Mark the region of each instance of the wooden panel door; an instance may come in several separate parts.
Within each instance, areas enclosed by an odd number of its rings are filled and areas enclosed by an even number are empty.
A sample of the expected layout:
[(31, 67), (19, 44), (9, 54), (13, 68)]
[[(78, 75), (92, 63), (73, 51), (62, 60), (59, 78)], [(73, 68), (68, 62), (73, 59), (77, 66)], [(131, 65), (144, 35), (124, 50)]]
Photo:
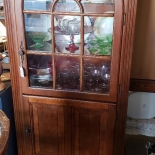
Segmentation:
[(115, 111), (114, 107), (109, 106), (108, 109), (109, 110), (97, 109), (75, 108), (72, 109), (73, 119), (74, 128), (73, 133), (73, 149), (74, 155), (112, 155), (114, 154), (113, 150), (114, 146), (114, 139), (115, 119)]
[(25, 121), (25, 125), (30, 126), (29, 133), (25, 138), (25, 142), (27, 150), (27, 154), (43, 155), (105, 155), (113, 155), (114, 143), (115, 122), (116, 114), (116, 105), (104, 103), (92, 102), (74, 100), (51, 98), (41, 97), (23, 96), (24, 103), (24, 107), (25, 115), (24, 113)]
[[(18, 51), (22, 51), (21, 54), (24, 54), (24, 59), (21, 64), (20, 56), (17, 56), (18, 61), (18, 66), (22, 65), (25, 72), (24, 76), (20, 76), (22, 93), (32, 95), (37, 95), (68, 98), (73, 99), (77, 99), (98, 101), (115, 102), (117, 101), (119, 65), (119, 59), (121, 50), (123, 21), (123, 0), (112, 1), (109, 3), (99, 3), (101, 4), (93, 3), (89, 4), (74, 0), (61, 2), (57, 0), (51, 2), (46, 0), (42, 2), (38, 1), (33, 2), (25, 0), (17, 0), (19, 1), (12, 0), (14, 3), (14, 10), (16, 22), (17, 34), (18, 39), (17, 43)], [(70, 32), (70, 28), (64, 26), (65, 22), (69, 23), (73, 22), (73, 27), (77, 24), (77, 29), (74, 33)], [(79, 45), (75, 49), (77, 50), (69, 50), (70, 46), (74, 48), (74, 43)], [(73, 45), (69, 43), (72, 41), (69, 39), (73, 39)], [(76, 20), (72, 21), (73, 16)], [(77, 35), (79, 39), (75, 39)], [(87, 34), (90, 37), (86, 37)]]
[[(70, 144), (71, 140), (69, 140), (68, 133), (70, 134), (70, 128), (69, 130), (70, 125), (67, 117), (67, 110), (66, 106), (56, 105), (52, 99), (51, 103), (47, 104), (42, 99), (42, 103), (34, 102), (29, 102), (28, 97), (23, 97), (24, 101), (24, 110), (26, 115), (24, 116), (25, 118), (25, 123), (27, 127), (27, 134), (26, 140), (27, 152), (30, 155), (30, 154), (41, 155), (71, 155), (71, 151)], [(69, 106), (68, 109), (69, 111)]]

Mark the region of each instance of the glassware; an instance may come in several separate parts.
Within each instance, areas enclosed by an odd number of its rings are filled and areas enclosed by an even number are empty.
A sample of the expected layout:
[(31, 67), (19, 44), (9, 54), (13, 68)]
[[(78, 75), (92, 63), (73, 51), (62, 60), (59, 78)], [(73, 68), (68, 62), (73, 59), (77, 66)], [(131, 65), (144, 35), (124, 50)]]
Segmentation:
[(103, 80), (101, 84), (98, 86), (105, 92), (107, 92), (109, 88), (110, 78), (110, 66), (109, 62), (104, 63), (106, 62), (100, 64), (101, 76), (102, 81)]
[(71, 76), (72, 74), (71, 81), (71, 88), (74, 89), (79, 89), (80, 85), (80, 64), (77, 62), (73, 62), (73, 60), (70, 64), (69, 70), (70, 68), (71, 72)]
[(53, 79), (53, 68), (52, 64), (51, 60), (52, 62), (52, 58), (51, 56), (35, 55), (31, 54), (33, 55), (28, 55), (29, 74), (30, 86), (33, 87), (47, 87), (52, 88), (53, 82), (52, 83)]
[(94, 91), (93, 87), (94, 85), (94, 81), (92, 76), (88, 73), (88, 72), (84, 74), (84, 91), (94, 92), (92, 91)]
[(34, 48), (39, 49), (43, 47), (44, 47), (44, 42), (43, 41), (45, 38), (47, 34), (46, 32), (29, 32), (28, 34), (31, 39), (36, 43), (32, 46), (30, 47), (36, 47)]
[(56, 4), (55, 3), (54, 11), (57, 12), (80, 12), (80, 9), (76, 2), (73, 0), (68, 0), (70, 1), (66, 0), (58, 0)]
[(96, 92), (100, 91), (98, 85), (99, 85), (99, 81), (101, 77), (101, 75), (100, 68), (98, 67), (93, 67), (91, 70), (91, 74), (93, 77), (95, 81), (94, 87), (95, 85), (94, 91)]
[(72, 34), (70, 34), (70, 42), (69, 46), (65, 47), (66, 50), (72, 53), (76, 53), (74, 52), (76, 51), (80, 48), (79, 47), (75, 45), (74, 40), (74, 35)]
[(105, 73), (109, 73), (110, 71), (110, 64), (108, 63), (103, 62), (102, 64), (101, 62), (99, 66), (101, 71), (101, 77), (103, 74), (103, 77)]
[(60, 84), (63, 90), (64, 89), (69, 89), (70, 87), (70, 82), (71, 74), (70, 70), (66, 69), (64, 71), (63, 69), (60, 73), (59, 71), (59, 76)]
[[(113, 28), (114, 18), (112, 17), (99, 17), (89, 16), (90, 20), (91, 18), (92, 28), (91, 35), (85, 41), (85, 48), (87, 48), (89, 50), (90, 54), (95, 55), (111, 55), (112, 51), (113, 37)], [(86, 30), (84, 30), (84, 33), (89, 32), (91, 28), (89, 27), (88, 26)]]
[(50, 15), (42, 14), (24, 14), (25, 27), (26, 41), (27, 50), (48, 51), (46, 52), (51, 51), (51, 33), (49, 32), (48, 31), (51, 26), (51, 17)]
[(56, 84), (56, 89), (63, 89), (67, 90), (66, 89), (71, 91), (80, 90), (80, 59), (76, 57), (57, 56), (56, 57), (56, 81), (57, 79)]
[(106, 74), (108, 73), (104, 74), (103, 78), (105, 81), (109, 81), (110, 79), (110, 74)]
[(80, 32), (80, 20), (78, 20), (78, 19), (73, 17), (73, 19), (72, 20), (68, 20), (66, 23), (65, 21), (66, 25), (65, 23), (65, 28), (67, 33), (70, 34), (70, 42), (69, 46), (65, 48), (67, 50), (71, 52), (72, 53), (73, 53), (79, 49), (79, 47), (75, 45), (74, 40), (74, 34), (79, 34)]

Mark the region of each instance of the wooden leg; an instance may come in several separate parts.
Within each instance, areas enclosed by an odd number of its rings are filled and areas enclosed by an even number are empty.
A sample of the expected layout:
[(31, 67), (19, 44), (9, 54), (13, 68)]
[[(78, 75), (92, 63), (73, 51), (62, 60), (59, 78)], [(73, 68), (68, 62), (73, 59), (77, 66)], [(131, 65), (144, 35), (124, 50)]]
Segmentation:
[(0, 91), (4, 90), (6, 88), (5, 84), (1, 81), (1, 76), (0, 79)]

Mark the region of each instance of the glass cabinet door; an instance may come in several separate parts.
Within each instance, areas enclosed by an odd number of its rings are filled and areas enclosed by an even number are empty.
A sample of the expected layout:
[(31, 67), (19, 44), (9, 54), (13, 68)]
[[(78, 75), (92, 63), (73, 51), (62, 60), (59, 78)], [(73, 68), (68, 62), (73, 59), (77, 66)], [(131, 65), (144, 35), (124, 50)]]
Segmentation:
[[(23, 92), (36, 92), (35, 94), (39, 93), (41, 88), (43, 94), (50, 96), (54, 91), (54, 96), (61, 96), (64, 92), (70, 96), (80, 94), (84, 99), (86, 95), (99, 96), (103, 99), (116, 100), (118, 79), (119, 49), (121, 43), (117, 43), (117, 38), (121, 38), (121, 33), (119, 36), (115, 37), (117, 30), (121, 30), (117, 27), (121, 24), (121, 19), (115, 19), (116, 3), (112, 0), (84, 0), (80, 1), (74, 0), (58, 0), (54, 1), (48, 0), (24, 0), (24, 10), (20, 10), (23, 15), (23, 24), (24, 32), (19, 36), (25, 40), (24, 50), (26, 54), (24, 64), (23, 62), (23, 67), (25, 67), (26, 77), (23, 78), (23, 83), (24, 87)], [(122, 3), (121, 0), (118, 0), (118, 3)], [(112, 97), (116, 99), (109, 99)]]

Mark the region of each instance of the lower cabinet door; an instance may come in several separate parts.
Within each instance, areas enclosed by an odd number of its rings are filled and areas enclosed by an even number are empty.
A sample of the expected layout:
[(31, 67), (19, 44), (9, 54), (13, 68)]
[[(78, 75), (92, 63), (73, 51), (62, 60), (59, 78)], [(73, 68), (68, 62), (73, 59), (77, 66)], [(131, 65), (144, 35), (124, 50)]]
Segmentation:
[(115, 110), (114, 106), (108, 106), (108, 109), (102, 109), (93, 108), (95, 109), (87, 108), (73, 108), (72, 110), (73, 120), (73, 145), (74, 143), (73, 148), (74, 155), (113, 155), (114, 153), (114, 144), (115, 114)]
[(94, 155), (114, 155), (114, 136), (115, 126), (116, 110), (115, 105), (103, 103), (72, 100), (51, 98), (26, 96), (23, 96), (24, 110), (25, 137), (25, 143), (27, 154), (31, 155)]
[(64, 106), (60, 104), (58, 106), (56, 100), (49, 100), (48, 102), (42, 98), (32, 98), (32, 103), (29, 97), (23, 97), (24, 101), (24, 111), (25, 111), (24, 115), (25, 121), (25, 125), (29, 126), (29, 130), (30, 134), (26, 134), (26, 139), (27, 155), (32, 155), (30, 154), (37, 155), (71, 155), (71, 123), (72, 122), (68, 121), (71, 117), (67, 115), (72, 113), (70, 111), (69, 113), (70, 107)]

